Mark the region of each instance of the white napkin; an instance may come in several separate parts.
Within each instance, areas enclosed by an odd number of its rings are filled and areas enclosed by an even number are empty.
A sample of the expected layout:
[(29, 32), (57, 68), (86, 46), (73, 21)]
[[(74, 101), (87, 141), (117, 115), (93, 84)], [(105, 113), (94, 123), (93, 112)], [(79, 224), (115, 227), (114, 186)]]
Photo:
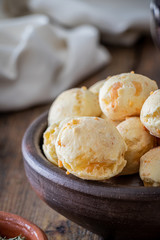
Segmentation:
[(35, 12), (40, 12), (49, 16), (55, 21), (65, 26), (71, 27), (75, 27), (83, 24), (87, 24), (92, 25), (99, 29), (102, 35), (104, 41), (119, 44), (130, 45), (134, 43), (142, 32), (149, 32), (150, 10), (150, 0), (44, 0), (30, 0), (29, 7)]
[(16, 19), (4, 20), (0, 22), (0, 110), (17, 110), (41, 103), (47, 102), (55, 97), (62, 91), (71, 86), (109, 61), (110, 56), (106, 49), (99, 45), (99, 35), (97, 29), (91, 26), (80, 26), (74, 29), (66, 30), (49, 23), (48, 17), (41, 15), (36, 15)]
[(34, 14), (25, 17), (10, 19), (2, 19), (2, 13), (0, 17), (0, 110), (3, 111), (24, 109), (25, 108), (52, 100), (62, 91), (74, 85), (80, 80), (97, 70), (97, 69), (110, 61), (110, 55), (106, 49), (99, 44), (99, 30), (104, 41), (115, 43), (129, 45), (133, 44), (140, 34), (140, 33), (149, 31), (149, 0), (97, 0), (39, 0), (30, 0), (29, 6)]

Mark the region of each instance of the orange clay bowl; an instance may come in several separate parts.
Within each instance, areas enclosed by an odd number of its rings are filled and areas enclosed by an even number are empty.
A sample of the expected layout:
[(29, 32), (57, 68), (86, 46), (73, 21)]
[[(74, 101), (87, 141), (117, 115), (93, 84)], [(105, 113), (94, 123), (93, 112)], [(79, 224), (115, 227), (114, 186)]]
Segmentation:
[(160, 234), (160, 187), (144, 187), (138, 175), (116, 177), (104, 182), (96, 181), (89, 181), (80, 179), (72, 175), (66, 175), (66, 172), (49, 162), (45, 157), (42, 151), (42, 136), (44, 131), (47, 127), (47, 113), (45, 113), (35, 120), (27, 130), (23, 138), (22, 149), (26, 174), (29, 181), (32, 187), (40, 198), (52, 208), (70, 220), (99, 235), (105, 239), (128, 240), (132, 239), (135, 240), (141, 239), (148, 240), (155, 239), (159, 240)]
[(0, 211), (0, 235), (1, 237), (12, 238), (21, 235), (21, 237), (25, 237), (25, 240), (47, 240), (47, 238), (43, 231), (35, 225), (32, 223), (21, 217), (17, 215), (6, 212)]

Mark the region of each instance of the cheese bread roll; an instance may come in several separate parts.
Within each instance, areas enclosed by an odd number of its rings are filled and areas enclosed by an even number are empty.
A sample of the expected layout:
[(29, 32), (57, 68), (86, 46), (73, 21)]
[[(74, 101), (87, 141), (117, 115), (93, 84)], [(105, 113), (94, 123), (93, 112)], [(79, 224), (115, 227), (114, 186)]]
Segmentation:
[(108, 117), (113, 120), (120, 121), (124, 120), (126, 117), (131, 116), (139, 116), (140, 114), (141, 109), (144, 102), (147, 98), (149, 96), (150, 92), (155, 90), (158, 88), (156, 82), (144, 76), (139, 74), (129, 73), (124, 73), (122, 74), (113, 76), (107, 81), (104, 84), (100, 90), (99, 99), (101, 109), (104, 114)]
[(50, 110), (49, 111), (48, 121), (49, 125), (60, 121), (63, 120), (68, 117), (81, 116), (100, 116), (101, 112), (98, 101), (97, 96), (90, 91), (85, 88), (87, 87), (84, 87), (80, 88), (76, 88), (65, 91), (58, 96), (51, 106)]
[(123, 169), (127, 162), (124, 160), (124, 156), (126, 149), (126, 145), (124, 141), (118, 131), (110, 122), (97, 117), (82, 117), (80, 118), (76, 118), (63, 125), (60, 131), (56, 141), (56, 151), (58, 158), (61, 162), (60, 162), (68, 172), (74, 174), (74, 175), (83, 179), (94, 180), (101, 180), (108, 179), (120, 173)]
[(141, 121), (145, 127), (149, 130), (151, 134), (159, 138), (160, 138), (160, 90), (158, 90), (152, 93), (147, 99), (143, 105), (142, 110), (141, 108), (141, 113), (140, 117)]
[(160, 147), (158, 147), (153, 149), (152, 149), (142, 156), (140, 160), (140, 177), (144, 183), (145, 186), (160, 186)]
[(100, 88), (102, 87), (106, 80), (101, 80), (97, 82), (90, 87), (89, 90), (98, 96), (99, 94)]
[(106, 118), (108, 122), (109, 119), (110, 121), (115, 127), (122, 122), (120, 121), (113, 121), (107, 117), (103, 112), (100, 117), (105, 120)]
[(58, 165), (58, 159), (55, 148), (55, 143), (60, 130), (64, 124), (73, 118), (66, 118), (65, 120), (57, 122), (58, 123), (53, 123), (53, 124), (49, 126), (43, 134), (43, 143), (42, 148), (45, 155), (47, 159), (51, 162), (56, 165)]
[(118, 125), (117, 128), (122, 137), (127, 145), (128, 148), (126, 152), (124, 157), (127, 162), (127, 163), (121, 174), (124, 175), (133, 174), (138, 172), (139, 170), (140, 160), (141, 156), (155, 146), (156, 142), (156, 138), (150, 135), (149, 133), (144, 127), (141, 122), (139, 117), (130, 117), (125, 120)]

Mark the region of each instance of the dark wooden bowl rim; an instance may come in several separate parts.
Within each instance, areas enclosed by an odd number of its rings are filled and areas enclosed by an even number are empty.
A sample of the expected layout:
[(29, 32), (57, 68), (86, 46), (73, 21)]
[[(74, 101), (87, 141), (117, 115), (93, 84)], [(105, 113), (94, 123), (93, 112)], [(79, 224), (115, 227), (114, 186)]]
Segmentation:
[(83, 180), (76, 177), (71, 174), (67, 176), (64, 170), (59, 168), (51, 163), (45, 158), (43, 154), (40, 146), (42, 143), (41, 141), (43, 132), (47, 126), (47, 120), (48, 112), (45, 112), (34, 121), (29, 127), (25, 133), (22, 143), (22, 150), (24, 159), (30, 166), (33, 169), (39, 174), (53, 182), (59, 185), (61, 185), (74, 191), (82, 192), (84, 194), (91, 195), (96, 198), (99, 197), (104, 198), (108, 198), (128, 200), (135, 200), (144, 201), (149, 199), (152, 200), (160, 200), (160, 187), (149, 187), (139, 186), (119, 185), (108, 182), (93, 181)]

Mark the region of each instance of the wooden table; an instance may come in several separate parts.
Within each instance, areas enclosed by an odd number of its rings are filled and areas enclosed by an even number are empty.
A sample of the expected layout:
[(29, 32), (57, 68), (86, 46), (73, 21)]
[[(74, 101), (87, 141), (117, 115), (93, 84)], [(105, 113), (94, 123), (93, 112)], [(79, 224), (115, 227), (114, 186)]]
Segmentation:
[[(33, 222), (43, 229), (47, 235), (49, 240), (99, 240), (99, 237), (71, 222), (50, 208), (38, 198), (31, 188), (28, 182), (24, 171), (21, 150), (21, 143), (23, 135), (26, 129), (33, 120), (46, 110), (49, 109), (50, 104), (47, 105), (36, 107), (23, 111), (11, 113), (1, 113), (0, 116), (0, 210), (11, 212), (22, 216)], [(128, 72), (133, 70), (137, 73), (140, 73), (145, 75), (160, 82), (160, 54), (153, 44), (150, 38), (146, 38), (144, 37), (134, 46), (130, 48), (109, 46), (108, 48), (112, 57), (111, 63), (92, 76), (79, 85), (80, 86), (84, 85), (89, 86), (98, 80), (106, 78), (107, 76), (123, 72)]]

